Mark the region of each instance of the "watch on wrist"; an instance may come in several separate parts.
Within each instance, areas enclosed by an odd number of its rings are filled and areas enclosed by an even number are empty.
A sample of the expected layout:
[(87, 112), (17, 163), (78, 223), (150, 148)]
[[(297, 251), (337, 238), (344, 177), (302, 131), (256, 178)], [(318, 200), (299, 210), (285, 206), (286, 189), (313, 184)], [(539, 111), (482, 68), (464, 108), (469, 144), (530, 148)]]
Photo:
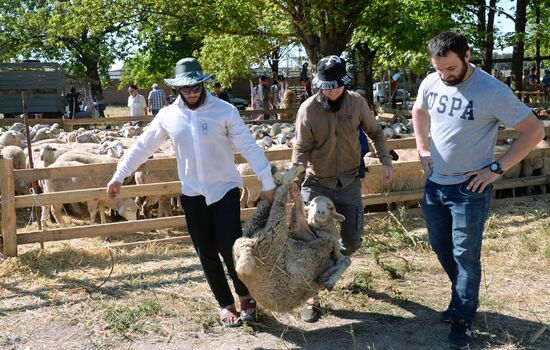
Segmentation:
[(491, 171), (497, 174), (502, 175), (504, 172), (501, 167), (500, 162), (499, 164), (496, 160), (489, 165), (490, 172)]

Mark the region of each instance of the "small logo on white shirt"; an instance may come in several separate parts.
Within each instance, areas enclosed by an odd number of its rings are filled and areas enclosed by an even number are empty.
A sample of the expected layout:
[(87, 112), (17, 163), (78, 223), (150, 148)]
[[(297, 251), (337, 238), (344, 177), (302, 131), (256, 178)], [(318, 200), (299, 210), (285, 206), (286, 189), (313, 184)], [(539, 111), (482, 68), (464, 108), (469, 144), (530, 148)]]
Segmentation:
[(199, 128), (201, 135), (207, 136), (208, 134), (208, 125), (206, 121), (202, 120), (199, 123)]

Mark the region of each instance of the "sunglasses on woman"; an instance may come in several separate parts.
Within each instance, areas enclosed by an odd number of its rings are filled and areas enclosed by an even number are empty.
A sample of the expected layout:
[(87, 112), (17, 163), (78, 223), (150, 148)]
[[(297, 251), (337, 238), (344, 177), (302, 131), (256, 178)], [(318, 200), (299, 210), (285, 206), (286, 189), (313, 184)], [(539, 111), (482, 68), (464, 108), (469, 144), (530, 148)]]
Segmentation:
[(185, 95), (187, 95), (193, 93), (197, 93), (201, 92), (203, 88), (203, 84), (198, 84), (196, 85), (179, 87), (179, 92)]

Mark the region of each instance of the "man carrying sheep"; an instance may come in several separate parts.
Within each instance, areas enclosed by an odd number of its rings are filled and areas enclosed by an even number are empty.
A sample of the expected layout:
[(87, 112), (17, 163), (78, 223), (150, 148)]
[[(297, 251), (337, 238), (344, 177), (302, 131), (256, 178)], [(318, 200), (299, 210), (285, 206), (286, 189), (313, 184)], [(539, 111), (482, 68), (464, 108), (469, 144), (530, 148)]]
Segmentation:
[[(172, 141), (176, 155), (178, 174), (182, 184), (181, 202), (186, 215), (187, 227), (210, 287), (221, 309), (219, 314), (220, 322), (223, 326), (233, 327), (241, 325), (241, 321), (255, 318), (256, 306), (247, 289), (236, 274), (232, 254), (233, 243), (242, 235), (240, 219), (239, 190), (243, 183), (236, 170), (232, 148), (233, 144), (243, 154), (262, 183), (262, 198), (272, 202), (275, 188), (270, 165), (248, 130), (235, 107), (208, 93), (203, 84), (214, 76), (205, 74), (196, 58), (185, 58), (176, 63), (176, 78), (165, 79), (166, 85), (177, 87), (179, 95), (173, 104), (160, 110), (155, 118), (118, 165), (117, 170), (108, 185), (107, 192), (112, 199), (118, 195), (124, 178), (130, 175), (158, 149), (168, 136)], [(219, 255), (222, 256), (240, 301), (240, 314), (236, 309), (233, 296), (229, 287)]]
[[(448, 308), (442, 315), (442, 320), (452, 324), (448, 338), (450, 349), (468, 349), (471, 338), (471, 327), (477, 311), (481, 272), (480, 254), (483, 230), (490, 204), (492, 184), (504, 172), (523, 159), (544, 136), (544, 131), (540, 123), (530, 110), (513, 93), (508, 87), (490, 75), (469, 63), (470, 51), (465, 36), (452, 32), (444, 32), (432, 38), (428, 44), (428, 52), (436, 72), (432, 73), (421, 83), (416, 101), (412, 112), (417, 148), (427, 178), (422, 206), (431, 245), (451, 282), (451, 300)], [(501, 122), (515, 129), (520, 133), (510, 148), (498, 161), (494, 161), (494, 151), (498, 128)]]
[[(313, 85), (320, 91), (304, 102), (298, 110), (296, 122), (296, 141), (292, 156), (292, 162), (310, 163), (301, 187), (301, 192), (305, 202), (309, 202), (317, 196), (326, 196), (335, 204), (337, 212), (345, 216), (345, 220), (341, 224), (341, 234), (342, 253), (349, 256), (359, 248), (362, 242), (363, 224), (363, 208), (361, 198), (361, 181), (359, 177), (361, 154), (361, 147), (359, 139), (359, 129), (363, 129), (374, 143), (378, 155), (384, 169), (386, 183), (390, 182), (393, 176), (390, 156), (385, 136), (364, 99), (359, 94), (347, 90), (345, 85), (352, 80), (346, 69), (346, 61), (335, 55), (322, 58), (317, 65), (317, 75), (313, 80)], [(303, 321), (316, 322), (320, 315), (320, 306), (318, 297), (310, 298), (300, 314)], [(300, 185), (294, 184), (293, 193), (298, 194)]]

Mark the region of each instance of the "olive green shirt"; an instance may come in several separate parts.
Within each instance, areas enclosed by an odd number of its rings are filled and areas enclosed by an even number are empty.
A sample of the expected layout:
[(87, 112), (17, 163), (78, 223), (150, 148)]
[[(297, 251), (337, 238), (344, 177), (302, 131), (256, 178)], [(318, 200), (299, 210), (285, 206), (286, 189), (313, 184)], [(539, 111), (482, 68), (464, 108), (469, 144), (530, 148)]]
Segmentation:
[(326, 111), (322, 106), (320, 92), (302, 104), (297, 112), (296, 127), (296, 141), (293, 149), (292, 162), (301, 162), (308, 165), (307, 174), (313, 177), (322, 185), (335, 190), (339, 181), (344, 188), (350, 185), (357, 179), (361, 156), (361, 148), (359, 138), (359, 127), (363, 129), (374, 144), (379, 158), (382, 164), (391, 166), (391, 159), (385, 136), (363, 97), (356, 93), (344, 90), (344, 100), (339, 111), (335, 112)]

